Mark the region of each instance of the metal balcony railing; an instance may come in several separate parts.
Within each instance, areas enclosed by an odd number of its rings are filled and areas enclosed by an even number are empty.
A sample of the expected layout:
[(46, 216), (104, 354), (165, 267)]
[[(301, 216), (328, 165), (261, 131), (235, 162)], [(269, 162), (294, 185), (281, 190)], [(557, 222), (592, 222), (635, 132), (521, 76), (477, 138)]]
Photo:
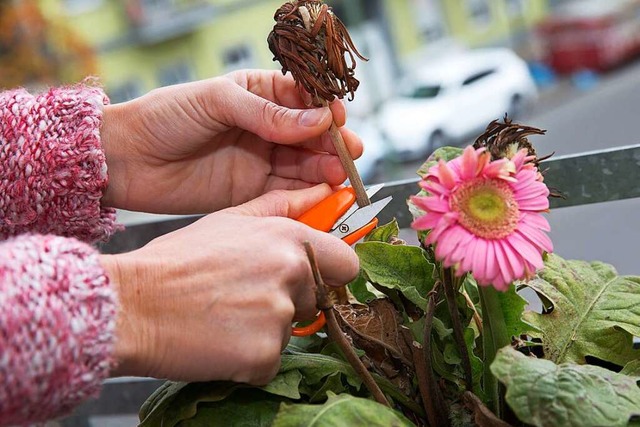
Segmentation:
[[(549, 187), (561, 190), (565, 197), (551, 199), (551, 207), (555, 209), (597, 203), (612, 202), (627, 199), (640, 198), (640, 144), (636, 145), (554, 158), (544, 162), (540, 168), (546, 169), (545, 180)], [(65, 427), (82, 427), (92, 425), (89, 420), (94, 416), (135, 415), (144, 401), (164, 381), (147, 379), (132, 379), (127, 378), (107, 381), (99, 399), (87, 403), (78, 409), (72, 416), (60, 422)], [(99, 249), (105, 253), (120, 253), (138, 248), (158, 236), (183, 227), (195, 221), (198, 217), (182, 217), (178, 219), (167, 219), (163, 217), (158, 221), (130, 226), (123, 232), (116, 235)], [(401, 228), (408, 228), (411, 220), (406, 204), (407, 197), (418, 192), (417, 178), (403, 181), (389, 183), (375, 196), (375, 200), (392, 194), (393, 200), (379, 216), (380, 223), (384, 224), (393, 218), (397, 219)]]
[(125, 0), (125, 7), (126, 13), (132, 25), (133, 33), (141, 44), (154, 44), (184, 35), (194, 31), (201, 25), (209, 21), (215, 16), (216, 10), (215, 6), (204, 0), (179, 1), (175, 0)]

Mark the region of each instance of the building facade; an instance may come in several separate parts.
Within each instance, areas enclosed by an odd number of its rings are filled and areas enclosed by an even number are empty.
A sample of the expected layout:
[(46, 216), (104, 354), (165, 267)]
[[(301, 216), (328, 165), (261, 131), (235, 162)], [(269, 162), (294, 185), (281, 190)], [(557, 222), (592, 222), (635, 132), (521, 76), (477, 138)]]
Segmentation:
[[(273, 14), (284, 0), (40, 0), (43, 11), (52, 19), (66, 22), (95, 49), (99, 76), (114, 102), (123, 101), (140, 95), (156, 87), (218, 75), (234, 69), (251, 67), (278, 68), (267, 46), (266, 38), (273, 25)], [(520, 49), (528, 29), (546, 15), (550, 0), (327, 0), (348, 26), (358, 46), (371, 61), (358, 67), (359, 76), (364, 83), (357, 97), (362, 98), (360, 111), (364, 114), (376, 103), (393, 93), (393, 82), (409, 60), (422, 59), (429, 54), (429, 49), (451, 40), (469, 46), (500, 44)]]

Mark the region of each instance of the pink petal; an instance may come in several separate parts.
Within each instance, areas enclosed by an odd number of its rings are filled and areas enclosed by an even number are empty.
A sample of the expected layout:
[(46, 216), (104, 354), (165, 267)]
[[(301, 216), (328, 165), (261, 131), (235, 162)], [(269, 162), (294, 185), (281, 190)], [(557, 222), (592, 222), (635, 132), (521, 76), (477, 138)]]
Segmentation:
[(522, 212), (519, 221), (521, 222), (525, 222), (530, 225), (545, 232), (549, 232), (551, 229), (547, 219), (542, 215), (538, 213)]
[(487, 256), (488, 248), (490, 245), (488, 241), (484, 239), (480, 238), (477, 240), (475, 253), (473, 257), (473, 268), (472, 270), (474, 278), (483, 278), (484, 281), (487, 281), (493, 277), (488, 275), (488, 258)]
[(510, 176), (508, 168), (508, 163), (507, 159), (500, 159), (492, 162), (487, 165), (484, 169), (482, 173), (484, 177), (491, 178), (499, 178), (503, 179)]
[[(529, 242), (520, 234), (516, 232), (507, 237), (507, 241), (510, 247), (524, 259), (533, 265), (536, 269), (543, 268), (543, 263), (541, 253)], [(518, 278), (522, 277), (524, 271), (519, 271), (520, 274), (515, 274)], [(521, 262), (519, 264), (522, 268), (523, 266)]]
[(499, 271), (498, 270), (498, 266), (497, 262), (495, 249), (493, 241), (488, 241), (486, 249), (486, 275), (489, 281), (498, 276)]
[(443, 215), (435, 214), (426, 214), (421, 217), (415, 219), (411, 224), (411, 228), (415, 230), (429, 230), (435, 227)]
[(545, 233), (534, 227), (533, 227), (525, 222), (520, 222), (517, 227), (517, 232), (521, 233), (525, 238), (533, 244), (537, 246), (538, 249), (548, 252), (553, 252), (553, 244), (550, 238)]
[(476, 175), (478, 164), (478, 155), (475, 150), (472, 146), (467, 146), (463, 152), (461, 159), (461, 176), (463, 180), (468, 180), (474, 178)]
[(460, 265), (463, 271), (469, 272), (473, 270), (473, 261), (475, 256), (475, 252), (477, 249), (479, 239), (474, 236), (467, 245), (467, 250), (464, 256), (460, 261)]
[(425, 197), (420, 200), (421, 205), (417, 205), (430, 212), (444, 213), (448, 212), (452, 209), (450, 209), (448, 200), (443, 199), (435, 197)]
[(511, 159), (511, 160), (514, 164), (516, 166), (516, 170), (520, 170), (523, 166), (525, 163), (527, 156), (527, 150), (525, 149), (520, 149)]
[(460, 262), (465, 256), (468, 251), (468, 246), (471, 241), (477, 237), (463, 227), (458, 225), (454, 227), (456, 227), (461, 234), (461, 238), (458, 244), (454, 250), (450, 253), (448, 255), (446, 259), (449, 264), (452, 265)]
[(443, 232), (438, 241), (438, 245), (436, 247), (435, 254), (437, 259), (444, 259), (448, 257), (448, 255), (452, 253), (460, 243), (462, 241), (466, 238), (466, 234), (468, 234), (465, 229), (457, 225), (448, 228), (446, 232)]
[(438, 175), (440, 182), (443, 186), (449, 190), (455, 187), (456, 183), (456, 177), (452, 171), (444, 160), (440, 160), (438, 170)]
[[(510, 283), (514, 281), (516, 277), (512, 269), (512, 267), (504, 247), (505, 246), (503, 241), (494, 241), (494, 247), (499, 268), (499, 275), (504, 283)], [(502, 283), (498, 280), (495, 280), (495, 283)]]

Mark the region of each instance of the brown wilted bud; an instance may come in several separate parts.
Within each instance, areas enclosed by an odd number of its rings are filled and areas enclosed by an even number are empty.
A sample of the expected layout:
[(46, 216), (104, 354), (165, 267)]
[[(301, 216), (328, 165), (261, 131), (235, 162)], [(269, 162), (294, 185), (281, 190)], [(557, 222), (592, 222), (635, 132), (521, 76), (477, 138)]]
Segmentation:
[[(356, 57), (367, 61), (357, 50), (345, 26), (329, 7), (320, 0), (296, 0), (287, 2), (278, 9), (274, 16), (276, 23), (268, 37), (269, 48), (274, 55), (274, 59), (281, 63), (283, 74), (290, 71), (298, 85), (317, 98), (330, 101), (337, 97), (342, 99), (347, 93), (351, 101), (360, 82), (355, 77)], [(349, 65), (346, 56), (349, 56)]]
[[(484, 133), (479, 136), (472, 146), (477, 149), (484, 146), (491, 155), (492, 160), (503, 158), (512, 158), (520, 149), (526, 149), (529, 156), (533, 156), (532, 162), (538, 170), (541, 162), (551, 157), (554, 153), (549, 154), (539, 158), (536, 151), (526, 136), (535, 135), (544, 135), (547, 131), (537, 128), (514, 123), (505, 115), (503, 124), (496, 120), (492, 121), (487, 127)], [(564, 198), (564, 196), (558, 189), (550, 188), (550, 197)], [(545, 171), (539, 171), (543, 175)]]
[(534, 135), (544, 135), (547, 131), (532, 127), (514, 123), (505, 115), (503, 124), (496, 120), (492, 121), (487, 127), (484, 133), (479, 136), (472, 146), (477, 149), (484, 146), (491, 155), (493, 160), (503, 158), (512, 158), (520, 149), (526, 149), (529, 156), (535, 156), (533, 163), (538, 167), (539, 163), (549, 158), (552, 154), (539, 158), (533, 146), (529, 141), (527, 136)]

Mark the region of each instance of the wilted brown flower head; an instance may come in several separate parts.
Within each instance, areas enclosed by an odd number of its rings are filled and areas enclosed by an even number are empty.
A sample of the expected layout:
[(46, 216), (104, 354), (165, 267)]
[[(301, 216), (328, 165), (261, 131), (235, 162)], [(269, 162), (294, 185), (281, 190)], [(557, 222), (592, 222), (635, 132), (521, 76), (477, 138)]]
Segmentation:
[(484, 133), (479, 136), (473, 144), (474, 148), (478, 148), (485, 147), (491, 155), (493, 160), (501, 158), (510, 158), (523, 148), (527, 150), (529, 156), (535, 156), (533, 163), (538, 167), (539, 163), (549, 158), (552, 154), (539, 158), (533, 146), (526, 137), (530, 135), (544, 135), (547, 131), (532, 127), (514, 123), (505, 115), (503, 124), (496, 120), (492, 121), (487, 127)]
[[(335, 97), (342, 98), (348, 93), (351, 101), (359, 84), (358, 80), (354, 77), (356, 64), (355, 56), (361, 59), (366, 60), (357, 50), (344, 25), (328, 6), (320, 0), (294, 0), (286, 3), (277, 10), (274, 16), (276, 23), (268, 38), (269, 47), (274, 55), (274, 60), (281, 62), (283, 74), (290, 70), (298, 86), (302, 85), (307, 92), (326, 101), (332, 101)], [(349, 56), (349, 65), (346, 56)]]

